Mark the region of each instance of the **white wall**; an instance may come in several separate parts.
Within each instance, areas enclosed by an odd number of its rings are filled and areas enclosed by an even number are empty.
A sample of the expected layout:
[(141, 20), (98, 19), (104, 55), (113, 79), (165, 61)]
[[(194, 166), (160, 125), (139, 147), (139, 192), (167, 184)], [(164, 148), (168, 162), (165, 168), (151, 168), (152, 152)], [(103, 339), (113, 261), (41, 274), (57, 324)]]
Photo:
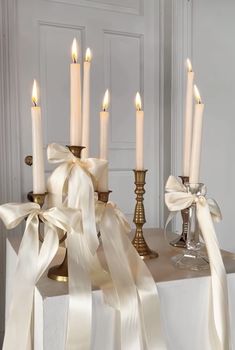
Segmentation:
[[(217, 227), (218, 236), (222, 247), (230, 250), (235, 251), (235, 223), (234, 219), (235, 175), (235, 139), (234, 135), (235, 125), (235, 47), (234, 43), (235, 27), (234, 17), (235, 11), (235, 2), (231, 0), (222, 1), (218, 0), (178, 0), (178, 6), (175, 10), (175, 18), (182, 19), (181, 30), (172, 34), (177, 48), (174, 52), (174, 56), (177, 62), (185, 58), (192, 53), (191, 57), (196, 77), (196, 82), (200, 90), (202, 98), (205, 104), (203, 144), (201, 172), (201, 180), (208, 186), (208, 194), (217, 200), (221, 208), (224, 219)], [(178, 69), (174, 65), (173, 83), (181, 89), (179, 96), (182, 109), (183, 88), (181, 79), (184, 68), (182, 64)], [(176, 116), (173, 110), (174, 122), (174, 128), (177, 134), (174, 145), (181, 151), (181, 131), (176, 123), (181, 126), (182, 119), (179, 110)], [(179, 170), (181, 156), (174, 153), (174, 158), (178, 164), (174, 168)], [(181, 78), (177, 77), (177, 72), (181, 73)]]
[(234, 14), (235, 16), (235, 2), (232, 0), (221, 1), (217, 0), (198, 0), (193, 2), (193, 61), (197, 75), (197, 79), (205, 104), (205, 123), (202, 162), (202, 179), (208, 186), (209, 193), (217, 199), (221, 207), (224, 219), (221, 225), (218, 226), (219, 239), (223, 247), (235, 251), (235, 222), (234, 218), (235, 178), (235, 139), (234, 135), (235, 127), (235, 49), (234, 41), (235, 29)]

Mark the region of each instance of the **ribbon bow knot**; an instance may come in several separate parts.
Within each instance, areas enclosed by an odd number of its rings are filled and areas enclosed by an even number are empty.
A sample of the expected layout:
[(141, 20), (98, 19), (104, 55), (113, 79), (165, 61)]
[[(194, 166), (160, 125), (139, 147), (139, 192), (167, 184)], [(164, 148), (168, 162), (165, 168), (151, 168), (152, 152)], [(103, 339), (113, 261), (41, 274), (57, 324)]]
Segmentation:
[(114, 202), (110, 201), (106, 203), (105, 203), (101, 201), (97, 201), (96, 204), (96, 221), (99, 226), (104, 219), (105, 221), (105, 212), (109, 207), (115, 215), (116, 218), (120, 224), (121, 227), (123, 231), (127, 234), (131, 231), (131, 227), (124, 214), (123, 213)]
[(194, 193), (190, 192), (188, 187), (184, 186), (175, 176), (170, 176), (167, 181), (165, 189), (166, 189), (165, 198), (165, 202), (170, 212), (176, 212), (180, 211), (189, 207), (194, 203), (198, 206), (199, 205), (204, 206), (208, 205), (211, 215), (214, 221), (218, 222), (222, 220), (222, 215), (219, 207), (216, 201), (210, 198), (206, 198), (206, 188), (204, 184), (201, 188), (200, 192)]
[[(17, 265), (15, 275), (13, 293), (9, 310), (9, 314), (6, 325), (6, 329), (3, 347), (4, 350), (15, 349), (16, 347), (20, 350), (26, 350), (30, 334), (30, 326), (32, 313), (35, 285), (47, 268), (58, 250), (59, 243), (57, 231), (57, 228), (70, 232), (72, 230), (76, 231), (80, 222), (78, 215), (81, 215), (77, 210), (69, 209), (62, 210), (57, 208), (53, 208), (43, 211), (37, 203), (27, 203), (21, 204), (13, 203), (0, 206), (0, 216), (4, 223), (7, 229), (14, 229), (23, 219), (27, 218), (24, 234), (19, 248)], [(38, 236), (39, 222), (39, 217), (44, 223), (44, 240), (40, 248)]]
[[(79, 208), (81, 211), (83, 226), (83, 232), (89, 248), (92, 254), (95, 254), (99, 244), (96, 232), (94, 198), (94, 190), (98, 181), (107, 165), (107, 161), (93, 158), (83, 159), (83, 160), (76, 158), (68, 148), (54, 143), (53, 143), (48, 146), (47, 153), (49, 162), (56, 164), (61, 163), (52, 173), (48, 180), (48, 190), (50, 194), (51, 201), (51, 205), (55, 205), (60, 206), (64, 204), (72, 208)], [(65, 199), (65, 194), (67, 195), (67, 199)]]

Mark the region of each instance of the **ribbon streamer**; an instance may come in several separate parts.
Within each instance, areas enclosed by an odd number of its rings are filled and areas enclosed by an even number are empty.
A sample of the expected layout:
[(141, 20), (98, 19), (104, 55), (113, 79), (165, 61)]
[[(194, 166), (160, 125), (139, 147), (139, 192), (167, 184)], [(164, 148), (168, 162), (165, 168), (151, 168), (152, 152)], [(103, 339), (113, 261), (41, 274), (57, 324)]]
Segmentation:
[[(99, 244), (95, 224), (94, 197), (94, 188), (107, 162), (103, 162), (96, 159), (81, 160), (74, 157), (68, 149), (59, 145), (53, 144), (48, 146), (48, 157), (50, 162), (57, 163), (62, 163), (52, 174), (48, 183), (49, 192), (53, 194), (59, 194), (59, 205), (64, 204), (81, 210), (82, 220), (82, 225), (76, 233), (72, 232), (68, 235), (68, 243), (69, 291), (70, 297), (68, 317), (68, 324), (66, 346), (67, 350), (79, 349), (86, 350), (90, 349), (92, 308), (91, 281), (95, 276), (99, 286), (103, 290), (105, 301), (120, 311), (121, 321), (121, 350), (154, 349), (165, 350), (166, 348), (161, 330), (159, 303), (155, 282), (146, 266), (139, 256), (126, 235), (130, 228), (124, 216), (118, 208), (111, 203), (105, 204), (97, 201), (96, 208), (96, 220), (100, 229), (102, 242), (112, 281), (106, 276), (109, 276), (102, 268), (96, 253)], [(78, 319), (82, 319), (83, 325), (82, 333), (78, 331), (76, 325)], [(97, 278), (97, 271), (102, 278), (104, 283)]]
[[(107, 161), (91, 158), (83, 160), (78, 159), (70, 152), (68, 148), (54, 143), (49, 145), (47, 150), (49, 163), (61, 163), (54, 171), (51, 175), (48, 181), (48, 189), (52, 198), (56, 199), (56, 203), (61, 206), (65, 204), (69, 207), (79, 209), (81, 213), (82, 223), (82, 227), (79, 227), (78, 232), (68, 234), (67, 244), (68, 252), (69, 293), (70, 297), (69, 300), (68, 323), (66, 343), (66, 349), (71, 350), (78, 348), (82, 350), (89, 350), (91, 342), (92, 320), (92, 298), (91, 287), (92, 289), (91, 274), (95, 267), (98, 274), (104, 278), (105, 273), (102, 269), (96, 254), (99, 244), (96, 228), (94, 200), (94, 190), (101, 175), (107, 165)], [(82, 332), (78, 332), (76, 325), (79, 318), (83, 323), (83, 328)]]
[[(229, 315), (228, 308), (228, 299), (227, 278), (225, 269), (221, 255), (218, 242), (213, 223), (213, 220), (218, 221), (221, 219), (221, 212), (216, 202), (212, 199), (205, 199), (205, 192), (200, 195), (191, 194), (181, 182), (177, 178), (170, 176), (166, 184), (165, 202), (169, 210), (175, 214), (179, 211), (187, 208), (196, 202), (196, 213), (200, 229), (207, 249), (209, 260), (211, 273), (211, 277), (209, 315), (209, 333), (211, 345), (211, 349), (216, 350), (226, 350), (230, 349)], [(167, 219), (167, 224), (170, 222)]]
[(111, 202), (106, 204), (97, 200), (96, 207), (96, 215), (104, 250), (114, 287), (116, 289), (119, 302), (121, 338), (121, 349), (126, 350), (133, 349), (166, 350), (166, 346), (161, 326), (160, 313), (160, 305), (156, 285), (149, 270), (132, 245), (127, 235), (130, 230), (130, 226), (126, 220), (122, 212)]
[[(34, 203), (17, 204), (13, 203), (0, 206), (0, 216), (4, 223), (7, 229), (15, 228), (23, 219), (27, 217), (25, 229), (18, 253), (18, 260), (15, 274), (13, 294), (9, 310), (9, 315), (6, 324), (6, 328), (3, 347), (3, 350), (25, 350), (30, 343), (31, 346), (30, 333), (30, 329), (35, 285), (47, 268), (55, 255), (58, 249), (59, 242), (58, 241), (57, 228), (65, 230), (69, 232), (71, 227), (76, 220), (77, 212), (71, 209), (67, 209), (64, 211), (55, 208), (45, 211), (41, 210), (39, 205)], [(44, 227), (45, 237), (39, 251), (39, 240), (38, 236), (39, 218), (44, 222)]]

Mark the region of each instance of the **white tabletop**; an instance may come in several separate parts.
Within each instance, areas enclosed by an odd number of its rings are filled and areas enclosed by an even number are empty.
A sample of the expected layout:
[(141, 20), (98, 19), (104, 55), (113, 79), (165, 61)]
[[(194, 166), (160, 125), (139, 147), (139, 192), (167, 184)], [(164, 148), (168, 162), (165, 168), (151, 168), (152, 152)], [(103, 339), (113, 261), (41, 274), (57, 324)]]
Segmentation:
[[(181, 270), (174, 267), (171, 261), (172, 257), (179, 253), (179, 249), (171, 247), (165, 240), (163, 230), (157, 229), (145, 229), (146, 240), (151, 248), (158, 251), (160, 257), (146, 262), (157, 284), (161, 303), (161, 316), (169, 350), (211, 350), (206, 340), (208, 297), (210, 278), (208, 278), (210, 271), (197, 271)], [(56, 282), (47, 278), (46, 273), (37, 284), (35, 311), (35, 343), (34, 350), (64, 350), (65, 329), (68, 298), (67, 284), (62, 282)], [(93, 329), (92, 350), (119, 350), (119, 345), (116, 339), (115, 328), (116, 315), (114, 310), (104, 304), (101, 292), (94, 287), (93, 296)], [(15, 239), (11, 239), (7, 246), (7, 294), (10, 294), (11, 286), (18, 243)], [(235, 295), (235, 258), (233, 254), (228, 252), (222, 252), (223, 258), (228, 275), (229, 295)], [(230, 298), (230, 307), (232, 330), (235, 324), (235, 298)], [(65, 249), (61, 247), (52, 265), (58, 264), (63, 258)], [(98, 254), (104, 255), (101, 248)], [(233, 344), (235, 344), (235, 335), (233, 335)]]

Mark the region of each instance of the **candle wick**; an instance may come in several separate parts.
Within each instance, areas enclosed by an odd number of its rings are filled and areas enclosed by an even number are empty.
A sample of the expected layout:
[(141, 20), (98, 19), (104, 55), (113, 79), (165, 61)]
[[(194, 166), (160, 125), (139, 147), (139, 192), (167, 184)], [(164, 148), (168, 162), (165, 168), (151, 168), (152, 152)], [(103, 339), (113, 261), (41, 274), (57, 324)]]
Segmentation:
[(77, 63), (75, 56), (73, 59), (73, 63)]
[(33, 101), (34, 107), (38, 106), (37, 105), (36, 101)]

